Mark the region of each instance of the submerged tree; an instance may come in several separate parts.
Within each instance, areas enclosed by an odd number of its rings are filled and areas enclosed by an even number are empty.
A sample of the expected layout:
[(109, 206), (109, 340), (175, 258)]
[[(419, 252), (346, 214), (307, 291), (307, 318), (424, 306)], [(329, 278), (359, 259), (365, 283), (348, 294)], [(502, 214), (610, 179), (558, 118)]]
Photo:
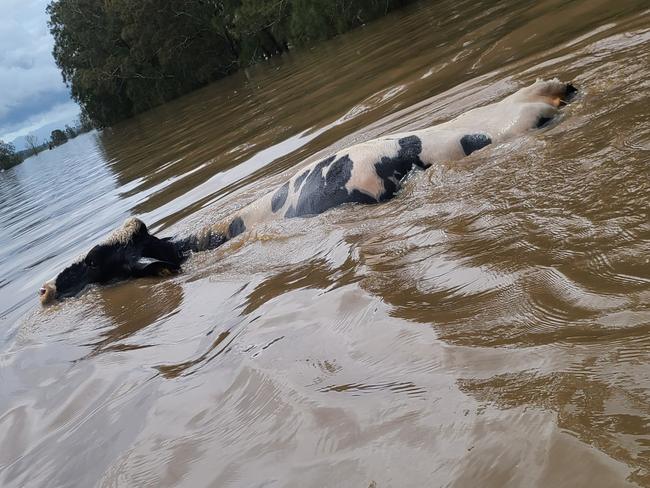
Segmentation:
[(36, 136), (32, 134), (28, 134), (30, 135), (25, 136), (25, 141), (28, 147), (32, 153), (32, 155), (37, 155), (38, 153), (38, 141)]

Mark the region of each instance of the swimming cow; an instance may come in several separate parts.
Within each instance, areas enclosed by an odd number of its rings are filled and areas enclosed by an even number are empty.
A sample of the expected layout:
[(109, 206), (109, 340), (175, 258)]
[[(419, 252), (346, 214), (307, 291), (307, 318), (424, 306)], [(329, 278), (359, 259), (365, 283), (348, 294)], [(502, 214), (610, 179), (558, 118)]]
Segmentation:
[(438, 162), (458, 160), (490, 144), (500, 142), (547, 124), (577, 92), (573, 85), (555, 79), (548, 81), (539, 80), (498, 102), (471, 110), (450, 121), (424, 129), (386, 136), (351, 146), (305, 167), (281, 186), (233, 214), (224, 221), (183, 238), (158, 238), (149, 233), (145, 224), (137, 218), (131, 218), (105, 240), (92, 248), (87, 255), (70, 265), (40, 289), (41, 302), (45, 303), (77, 294), (90, 283), (105, 283), (139, 277), (164, 275), (178, 272), (182, 264), (191, 253), (216, 248), (262, 221), (315, 215), (345, 203), (379, 203), (393, 198), (407, 174), (416, 168), (423, 170)]

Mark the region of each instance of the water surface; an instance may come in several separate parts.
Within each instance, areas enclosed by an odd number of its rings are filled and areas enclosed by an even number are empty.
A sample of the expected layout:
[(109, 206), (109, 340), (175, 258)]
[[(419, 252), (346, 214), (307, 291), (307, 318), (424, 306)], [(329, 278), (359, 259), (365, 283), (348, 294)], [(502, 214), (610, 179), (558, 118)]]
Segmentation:
[[(38, 486), (393, 487), (650, 486), (650, 114), (650, 11), (643, 1), (422, 2), (324, 44), (266, 62), (101, 133), (89, 133), (0, 174), (0, 483), (4, 487)], [(397, 131), (426, 127), (498, 99), (537, 79), (555, 77), (575, 82), (582, 94), (551, 127), (411, 176), (396, 199), (378, 206), (345, 206), (311, 219), (296, 219), (260, 226), (218, 249), (191, 257), (182, 275), (92, 289), (47, 310), (36, 305), (39, 285), (131, 215), (138, 215), (161, 236), (182, 233), (216, 221), (268, 191), (310, 161), (352, 143)]]

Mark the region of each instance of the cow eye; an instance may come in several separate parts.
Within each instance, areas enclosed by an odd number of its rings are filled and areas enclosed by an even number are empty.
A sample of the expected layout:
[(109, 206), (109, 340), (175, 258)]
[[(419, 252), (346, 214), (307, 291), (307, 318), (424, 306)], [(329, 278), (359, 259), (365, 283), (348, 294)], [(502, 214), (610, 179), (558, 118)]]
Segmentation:
[(86, 259), (86, 265), (91, 268), (96, 268), (97, 266), (97, 264), (95, 260), (91, 258), (90, 259)]

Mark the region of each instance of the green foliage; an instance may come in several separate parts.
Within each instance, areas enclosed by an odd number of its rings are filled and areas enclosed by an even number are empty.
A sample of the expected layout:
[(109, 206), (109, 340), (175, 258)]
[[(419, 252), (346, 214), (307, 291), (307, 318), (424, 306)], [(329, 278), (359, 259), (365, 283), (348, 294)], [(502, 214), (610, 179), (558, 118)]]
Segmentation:
[(0, 140), (0, 168), (7, 169), (18, 164), (22, 162), (22, 158), (16, 153), (14, 145), (10, 143), (6, 143)]
[(77, 136), (77, 134), (76, 130), (72, 127), (66, 124), (65, 129), (64, 131), (67, 138), (67, 139), (71, 139)]
[(299, 45), (331, 37), (370, 20), (409, 0), (85, 0), (52, 0), (47, 9), (50, 19), (49, 26), (55, 40), (53, 55), (74, 98), (95, 126), (106, 126), (167, 101), (254, 62), (285, 52), (292, 45)]
[(68, 138), (65, 133), (65, 132), (59, 129), (56, 129), (51, 132), (51, 136), (50, 138), (52, 145), (57, 146), (63, 144), (67, 142)]
[(76, 129), (77, 134), (88, 132), (94, 129), (95, 125), (86, 110), (82, 108), (77, 121), (75, 131)]
[(231, 71), (236, 67), (236, 55), (226, 34), (215, 29), (212, 19), (219, 14), (218, 3), (206, 1), (184, 0), (54, 0), (47, 8), (50, 18), (50, 28), (55, 40), (53, 55), (62, 72), (64, 81), (70, 85), (73, 97), (91, 118), (101, 125), (108, 125), (189, 91)]

